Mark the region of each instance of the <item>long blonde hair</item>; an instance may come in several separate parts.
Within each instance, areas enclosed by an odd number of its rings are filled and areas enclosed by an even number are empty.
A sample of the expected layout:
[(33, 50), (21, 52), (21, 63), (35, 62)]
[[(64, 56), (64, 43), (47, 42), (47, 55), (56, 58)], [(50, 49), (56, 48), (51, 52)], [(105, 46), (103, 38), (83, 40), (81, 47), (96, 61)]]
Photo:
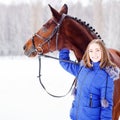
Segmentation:
[(114, 66), (116, 66), (110, 59), (110, 58), (107, 48), (106, 49), (105, 45), (102, 40), (98, 39), (95, 39), (91, 41), (88, 45), (82, 59), (86, 67), (90, 67), (88, 68), (92, 67), (91, 60), (90, 62), (89, 51), (88, 53), (90, 45), (94, 43), (98, 44), (100, 47), (102, 52), (101, 53), (100, 67), (103, 68), (110, 66), (116, 67)]

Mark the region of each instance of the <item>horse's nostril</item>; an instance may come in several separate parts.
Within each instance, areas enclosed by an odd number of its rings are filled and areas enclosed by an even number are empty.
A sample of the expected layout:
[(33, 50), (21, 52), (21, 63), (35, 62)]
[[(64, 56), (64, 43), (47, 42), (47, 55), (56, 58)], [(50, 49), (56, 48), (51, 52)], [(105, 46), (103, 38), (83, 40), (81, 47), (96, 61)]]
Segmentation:
[(26, 46), (24, 46), (23, 49), (24, 51), (26, 48)]

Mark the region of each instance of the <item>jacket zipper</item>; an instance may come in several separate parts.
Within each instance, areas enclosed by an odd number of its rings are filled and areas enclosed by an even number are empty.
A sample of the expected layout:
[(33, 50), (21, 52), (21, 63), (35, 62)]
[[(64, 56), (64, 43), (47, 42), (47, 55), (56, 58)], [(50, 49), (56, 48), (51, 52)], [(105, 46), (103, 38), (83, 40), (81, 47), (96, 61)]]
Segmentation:
[(92, 94), (90, 94), (90, 100), (89, 107), (92, 107)]

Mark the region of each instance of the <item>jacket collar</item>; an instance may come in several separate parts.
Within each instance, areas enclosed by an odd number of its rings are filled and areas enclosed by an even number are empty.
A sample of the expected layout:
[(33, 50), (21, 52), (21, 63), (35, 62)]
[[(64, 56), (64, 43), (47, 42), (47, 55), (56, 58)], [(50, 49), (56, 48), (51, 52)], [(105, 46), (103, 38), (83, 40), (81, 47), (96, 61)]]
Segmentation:
[(99, 64), (100, 66), (100, 62), (92, 62), (93, 67), (92, 65), (92, 67), (95, 71), (95, 69), (99, 69), (100, 68)]

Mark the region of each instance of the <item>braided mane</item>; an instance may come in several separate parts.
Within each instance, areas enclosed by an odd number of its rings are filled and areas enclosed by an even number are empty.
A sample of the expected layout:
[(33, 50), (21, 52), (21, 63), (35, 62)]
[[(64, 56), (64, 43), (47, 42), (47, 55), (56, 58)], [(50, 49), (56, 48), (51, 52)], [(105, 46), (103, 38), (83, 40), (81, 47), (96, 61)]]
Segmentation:
[(91, 26), (90, 25), (90, 24), (85, 21), (81, 21), (83, 20), (76, 18), (78, 17), (72, 17), (70, 16), (72, 19), (76, 21), (87, 29), (92, 35), (98, 37), (96, 38), (101, 39), (101, 36), (97, 33), (99, 32), (96, 32), (94, 28)]

